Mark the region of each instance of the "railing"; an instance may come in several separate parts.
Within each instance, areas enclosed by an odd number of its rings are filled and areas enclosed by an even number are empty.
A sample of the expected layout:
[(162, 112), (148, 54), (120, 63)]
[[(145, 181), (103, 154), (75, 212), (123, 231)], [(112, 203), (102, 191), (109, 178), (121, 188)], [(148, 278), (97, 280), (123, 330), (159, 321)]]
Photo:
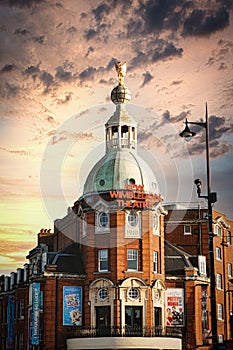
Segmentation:
[(67, 338), (80, 338), (111, 337), (168, 337), (182, 338), (182, 329), (179, 327), (166, 327), (165, 329), (160, 326), (154, 327), (142, 327), (135, 325), (133, 326), (128, 326), (122, 327), (114, 326), (110, 327), (102, 326), (96, 328), (88, 327), (76, 327), (78, 326), (70, 327), (67, 331)]

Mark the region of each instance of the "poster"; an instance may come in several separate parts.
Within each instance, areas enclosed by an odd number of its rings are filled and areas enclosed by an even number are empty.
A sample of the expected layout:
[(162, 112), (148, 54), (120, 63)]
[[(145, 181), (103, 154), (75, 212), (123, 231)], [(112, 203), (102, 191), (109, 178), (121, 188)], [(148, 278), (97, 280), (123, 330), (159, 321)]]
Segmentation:
[(170, 327), (180, 326), (184, 326), (184, 295), (183, 288), (168, 288), (166, 291), (166, 326), (172, 326)]
[(207, 291), (207, 285), (203, 285), (201, 286), (202, 290), (202, 297), (201, 301), (202, 315), (202, 334), (203, 344), (208, 345), (209, 343), (207, 338), (209, 334), (208, 327), (208, 320), (207, 303), (208, 296)]
[(82, 287), (74, 286), (64, 286), (63, 289), (63, 325), (74, 325), (81, 326), (82, 324)]
[(7, 323), (8, 321), (7, 330), (7, 349), (14, 349), (14, 321), (15, 303), (15, 298), (14, 296), (10, 296), (8, 297), (7, 316)]
[(39, 345), (40, 339), (40, 283), (36, 282), (32, 284), (32, 345)]

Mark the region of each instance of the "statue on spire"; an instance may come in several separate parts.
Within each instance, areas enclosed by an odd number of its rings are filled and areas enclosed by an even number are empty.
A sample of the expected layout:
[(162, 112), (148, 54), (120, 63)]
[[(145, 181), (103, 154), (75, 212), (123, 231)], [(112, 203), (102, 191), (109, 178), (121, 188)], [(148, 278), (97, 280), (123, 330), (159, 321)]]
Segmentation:
[(121, 62), (117, 62), (116, 64), (115, 62), (115, 66), (118, 76), (119, 84), (120, 86), (124, 86), (124, 79), (126, 72), (127, 69), (126, 62), (122, 63)]

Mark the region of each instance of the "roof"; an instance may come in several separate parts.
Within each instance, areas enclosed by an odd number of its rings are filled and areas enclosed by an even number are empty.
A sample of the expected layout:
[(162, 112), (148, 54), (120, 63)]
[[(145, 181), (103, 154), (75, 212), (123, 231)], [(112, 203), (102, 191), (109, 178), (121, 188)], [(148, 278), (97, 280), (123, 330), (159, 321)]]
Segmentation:
[(57, 266), (56, 271), (57, 272), (66, 273), (73, 274), (71, 273), (82, 275), (86, 274), (85, 273), (85, 269), (80, 249), (78, 244), (77, 243), (73, 243), (64, 249), (60, 251), (56, 252), (49, 252), (48, 255), (48, 263)]
[(168, 276), (176, 276), (176, 277), (185, 275), (185, 268), (198, 268), (197, 261), (197, 257), (190, 254), (181, 248), (165, 240), (165, 274)]
[(144, 185), (144, 191), (157, 194), (159, 193), (157, 181), (152, 171), (145, 161), (135, 153), (130, 151), (127, 149), (113, 149), (105, 154), (105, 156), (93, 167), (88, 176), (84, 188), (84, 194), (95, 192), (99, 192), (111, 190), (123, 190), (130, 179), (134, 180), (137, 185)]

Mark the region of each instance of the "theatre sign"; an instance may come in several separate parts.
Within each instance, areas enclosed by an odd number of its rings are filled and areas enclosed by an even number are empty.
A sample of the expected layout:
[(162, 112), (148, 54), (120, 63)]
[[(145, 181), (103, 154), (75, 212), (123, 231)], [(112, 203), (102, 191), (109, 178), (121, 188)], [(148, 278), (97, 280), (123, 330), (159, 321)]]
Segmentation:
[(159, 194), (149, 193), (144, 191), (144, 185), (128, 184), (126, 184), (124, 190), (114, 191), (110, 191), (110, 195), (111, 199), (115, 199), (119, 208), (145, 209), (151, 209), (157, 203), (161, 202), (162, 200), (161, 195)]

